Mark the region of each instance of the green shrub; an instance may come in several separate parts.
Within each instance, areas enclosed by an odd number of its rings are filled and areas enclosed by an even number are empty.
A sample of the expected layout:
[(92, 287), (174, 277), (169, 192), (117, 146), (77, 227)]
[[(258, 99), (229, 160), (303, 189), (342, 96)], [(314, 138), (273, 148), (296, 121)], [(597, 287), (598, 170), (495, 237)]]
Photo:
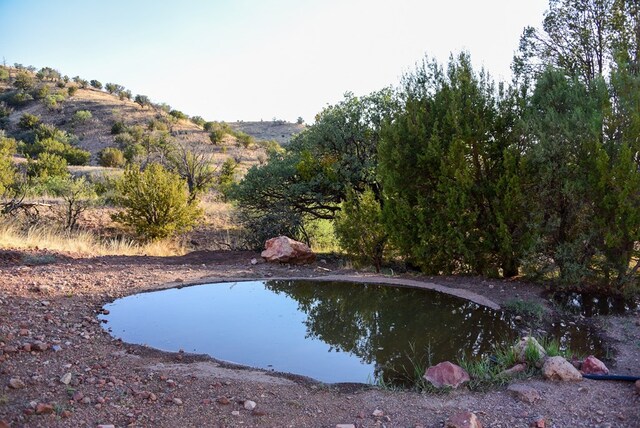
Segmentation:
[(121, 92), (124, 90), (124, 87), (121, 85), (113, 83), (106, 83), (105, 88), (106, 89), (108, 93), (113, 94)]
[(209, 121), (207, 122), (206, 122), (202, 125), (204, 130), (208, 132), (212, 132), (215, 127), (216, 123), (217, 122)]
[(91, 80), (90, 83), (91, 86), (97, 89), (102, 89), (103, 86), (101, 82), (97, 80), (93, 79), (95, 80)]
[(152, 240), (165, 238), (192, 228), (202, 213), (195, 203), (188, 203), (189, 196), (186, 184), (177, 174), (168, 171), (160, 165), (153, 163), (143, 170), (136, 166), (131, 166), (127, 168), (121, 180), (117, 181), (116, 188), (118, 192), (117, 203), (125, 210), (112, 216), (114, 220), (133, 228), (139, 236)]
[(117, 135), (122, 133), (126, 131), (127, 129), (126, 125), (121, 121), (117, 121), (112, 125), (111, 130), (111, 134), (113, 135)]
[(241, 131), (237, 131), (235, 135), (239, 144), (244, 148), (248, 148), (254, 145), (256, 141), (254, 137), (247, 134)]
[(353, 190), (348, 191), (346, 199), (343, 203), (341, 211), (335, 216), (335, 232), (341, 246), (355, 262), (362, 264), (372, 263), (378, 273), (380, 271), (388, 238), (383, 225), (380, 203), (376, 199), (375, 195), (371, 189), (367, 189), (358, 197)]
[(73, 96), (77, 93), (78, 87), (76, 86), (69, 86), (67, 90), (68, 94), (71, 98)]
[(10, 77), (9, 71), (8, 70), (4, 68), (0, 68), (0, 81), (8, 81)]
[(67, 146), (62, 154), (62, 155), (67, 161), (71, 165), (86, 165), (90, 162), (91, 152), (75, 147), (71, 146)]
[(99, 164), (104, 167), (116, 167), (114, 168), (122, 167), (125, 163), (125, 158), (123, 152), (117, 148), (113, 147), (109, 147), (102, 150), (99, 154)]
[(192, 116), (190, 120), (195, 124), (201, 127), (203, 127), (206, 122), (201, 116)]
[(32, 95), (36, 100), (40, 100), (46, 98), (50, 93), (50, 87), (46, 84), (42, 84), (37, 88), (32, 91)]
[(35, 128), (40, 124), (41, 120), (39, 116), (27, 113), (24, 113), (21, 117), (18, 123), (19, 128), (25, 130), (31, 130)]
[(16, 151), (16, 140), (4, 136), (4, 131), (0, 131), (0, 195), (4, 195), (5, 193), (15, 181), (16, 173), (16, 168), (13, 160), (13, 156)]
[(124, 100), (125, 99), (129, 100), (132, 98), (132, 94), (130, 90), (123, 90), (118, 92), (118, 96), (120, 100)]
[(145, 95), (141, 95), (139, 94), (135, 96), (134, 101), (134, 102), (138, 104), (143, 108), (144, 108), (150, 105), (151, 104), (150, 99)]
[(33, 96), (30, 94), (26, 92), (22, 91), (18, 91), (8, 100), (11, 105), (17, 106), (21, 106), (29, 102), (34, 100)]
[(36, 178), (59, 177), (67, 176), (69, 174), (67, 161), (59, 155), (53, 153), (45, 152), (39, 155), (38, 160), (29, 160), (27, 166), (27, 172), (28, 176)]
[(214, 144), (216, 144), (220, 143), (226, 134), (222, 129), (218, 128), (212, 131), (209, 135), (210, 141)]
[(72, 117), (73, 122), (78, 123), (78, 124), (85, 123), (91, 119), (92, 115), (90, 111), (86, 110), (77, 110)]
[(180, 120), (184, 120), (188, 119), (188, 116), (182, 112), (178, 110), (171, 110), (169, 114), (175, 118)]
[(16, 75), (13, 85), (17, 88), (23, 91), (27, 91), (33, 88), (34, 84), (34, 80), (33, 76), (29, 73), (25, 71), (19, 71)]

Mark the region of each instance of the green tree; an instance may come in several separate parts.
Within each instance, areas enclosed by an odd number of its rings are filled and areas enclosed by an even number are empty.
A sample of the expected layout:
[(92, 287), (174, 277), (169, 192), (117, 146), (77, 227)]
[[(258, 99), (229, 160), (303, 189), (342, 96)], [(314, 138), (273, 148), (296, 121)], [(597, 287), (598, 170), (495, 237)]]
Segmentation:
[(62, 157), (56, 154), (48, 152), (45, 152), (40, 154), (36, 161), (29, 158), (27, 166), (27, 173), (29, 177), (41, 179), (45, 179), (51, 177), (67, 177), (69, 174), (67, 161)]
[(124, 87), (121, 85), (113, 83), (106, 83), (105, 88), (108, 93), (112, 94), (116, 94), (124, 90)]
[(143, 170), (133, 164), (127, 168), (121, 180), (117, 181), (116, 188), (118, 192), (117, 202), (125, 210), (113, 215), (113, 219), (134, 229), (139, 236), (152, 240), (165, 238), (191, 229), (203, 213), (194, 202), (189, 203), (189, 196), (186, 184), (178, 175), (167, 170), (159, 164), (152, 163)]
[(147, 107), (147, 106), (151, 105), (151, 103), (149, 99), (146, 95), (136, 95), (134, 101), (134, 102), (138, 104), (143, 108)]
[(90, 85), (94, 88), (99, 89), (99, 90), (103, 88), (103, 86), (101, 82), (95, 79), (90, 81)]
[(401, 108), (384, 129), (379, 147), (379, 173), (384, 191), (383, 207), (385, 222), (392, 243), (410, 262), (428, 273), (467, 273), (512, 276), (518, 273), (519, 260), (527, 246), (528, 232), (519, 228), (526, 222), (522, 184), (518, 181), (520, 152), (516, 145), (520, 140), (516, 123), (518, 102), (514, 101), (515, 91), (498, 88), (484, 72), (474, 73), (467, 53), (451, 59), (446, 70), (434, 62), (426, 62), (405, 78)]
[(13, 139), (5, 136), (4, 131), (0, 131), (0, 198), (4, 198), (15, 181), (17, 172), (13, 157), (16, 151), (16, 141)]
[(197, 198), (209, 189), (214, 184), (216, 176), (216, 171), (213, 167), (209, 156), (204, 153), (195, 153), (183, 146), (178, 146), (177, 150), (169, 155), (168, 160), (171, 167), (182, 179), (186, 181), (189, 193), (189, 203), (195, 202)]
[(383, 262), (388, 239), (383, 222), (380, 203), (370, 189), (366, 189), (358, 196), (354, 191), (349, 191), (341, 209), (337, 214), (334, 221), (336, 234), (341, 246), (353, 260), (360, 264), (372, 264), (379, 274)]
[(13, 85), (17, 88), (24, 91), (28, 91), (34, 87), (34, 80), (32, 74), (24, 71), (17, 72), (14, 80)]

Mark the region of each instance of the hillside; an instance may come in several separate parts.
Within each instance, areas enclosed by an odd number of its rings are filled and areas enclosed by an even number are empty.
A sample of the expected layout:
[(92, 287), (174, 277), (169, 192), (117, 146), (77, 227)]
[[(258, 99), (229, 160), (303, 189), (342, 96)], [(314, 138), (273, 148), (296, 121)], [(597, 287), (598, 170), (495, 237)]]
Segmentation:
[[(210, 138), (211, 131), (203, 129), (204, 120), (198, 118), (201, 123), (196, 123), (185, 115), (165, 104), (150, 104), (143, 106), (133, 101), (129, 91), (129, 99), (86, 84), (82, 85), (72, 81), (64, 83), (62, 79), (38, 79), (36, 73), (9, 68), (10, 79), (0, 80), (0, 93), (3, 105), (9, 107), (9, 115), (4, 118), (4, 127), (6, 134), (20, 140), (25, 135), (17, 125), (21, 117), (26, 113), (38, 116), (43, 123), (52, 125), (77, 136), (77, 146), (91, 153), (90, 165), (97, 165), (99, 152), (108, 147), (118, 147), (116, 135), (112, 134), (112, 126), (119, 121), (127, 127), (139, 126), (146, 130), (165, 129), (176, 144), (186, 146), (193, 150), (209, 154), (214, 164), (220, 164), (231, 156), (239, 163), (242, 171), (266, 158), (265, 147), (270, 146), (264, 141), (276, 141), (280, 144), (286, 144), (292, 136), (304, 129), (304, 125), (281, 122), (239, 122), (233, 123), (213, 122), (225, 135), (213, 144)], [(32, 75), (34, 82), (28, 93), (35, 93), (43, 90), (51, 96), (65, 97), (53, 106), (47, 103), (47, 97), (19, 103), (11, 103), (12, 97), (20, 92), (15, 86), (15, 78), (18, 71)], [(77, 111), (88, 111), (91, 115), (90, 119), (80, 124), (72, 118)], [(243, 133), (250, 135), (252, 139), (242, 140)], [(72, 95), (68, 92), (70, 88), (75, 88)]]

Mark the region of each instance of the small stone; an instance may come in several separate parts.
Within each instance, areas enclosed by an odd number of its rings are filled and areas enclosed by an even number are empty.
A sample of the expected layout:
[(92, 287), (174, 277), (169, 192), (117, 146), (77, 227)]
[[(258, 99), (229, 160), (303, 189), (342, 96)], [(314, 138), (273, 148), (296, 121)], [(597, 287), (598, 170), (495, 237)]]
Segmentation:
[(470, 380), (469, 374), (461, 367), (448, 361), (444, 361), (434, 366), (429, 367), (423, 377), (437, 388), (448, 387), (456, 388), (465, 382)]
[(379, 409), (375, 409), (372, 414), (372, 416), (376, 418), (380, 418), (384, 416), (384, 412), (383, 411)]
[(640, 380), (636, 380), (635, 385), (635, 390), (636, 394), (640, 395)]
[(183, 401), (179, 398), (173, 398), (173, 400), (172, 400), (174, 404), (179, 405), (183, 405)]
[(92, 401), (90, 397), (86, 396), (82, 398), (81, 402), (84, 404), (91, 404)]
[(338, 424), (334, 427), (337, 428), (355, 428), (355, 425), (353, 424)]
[(20, 336), (29, 336), (29, 332), (28, 330), (23, 328), (22, 330), (21, 328), (18, 334)]
[(83, 392), (77, 391), (73, 393), (72, 399), (77, 402), (81, 401), (84, 397), (84, 394), (82, 393)]
[(54, 352), (58, 352), (63, 349), (62, 348), (60, 345), (54, 345), (53, 344), (52, 349)]
[(9, 423), (4, 420), (0, 420), (0, 428), (10, 428)]
[(239, 416), (240, 414), (240, 412), (236, 410), (235, 410), (230, 413), (234, 416)]
[(62, 384), (69, 385), (72, 379), (72, 374), (68, 372), (69, 373), (65, 373), (60, 379), (60, 381)]
[(544, 378), (549, 380), (572, 381), (580, 381), (582, 377), (581, 373), (570, 363), (565, 358), (558, 356), (547, 358), (542, 369)]
[(445, 428), (482, 428), (482, 424), (474, 413), (470, 412), (462, 412), (454, 415), (447, 420), (445, 424)]
[(224, 397), (221, 397), (217, 398), (216, 402), (219, 404), (226, 405), (230, 404), (230, 400), (226, 397), (222, 396)]
[(27, 352), (31, 352), (32, 348), (30, 343), (24, 343), (22, 347), (23, 351)]
[(39, 340), (37, 340), (32, 344), (32, 348), (36, 351), (43, 352), (47, 350), (48, 349), (48, 345), (45, 343)]
[(256, 258), (252, 258), (250, 262), (252, 266), (253, 265), (257, 265), (258, 262)]
[(71, 411), (67, 410), (65, 410), (60, 414), (61, 418), (66, 419), (72, 416), (72, 415)]
[(42, 414), (49, 414), (54, 413), (54, 409), (52, 405), (43, 403), (38, 403), (35, 410), (35, 413), (39, 415)]
[(102, 425), (98, 425), (97, 428), (114, 428), (116, 427), (112, 424), (100, 424)]
[(536, 416), (538, 417), (533, 418), (530, 423), (529, 426), (532, 428), (545, 428), (546, 426), (546, 420), (545, 418), (541, 416)]
[(511, 377), (515, 376), (520, 373), (525, 371), (527, 369), (527, 365), (523, 363), (519, 363), (508, 369), (504, 370), (498, 374), (498, 376)]
[(267, 413), (264, 410), (256, 409), (252, 411), (252, 415), (258, 417), (266, 416)]
[(581, 370), (583, 374), (608, 374), (609, 370), (604, 363), (591, 354), (584, 361), (581, 366)]
[(25, 388), (26, 385), (25, 384), (20, 378), (11, 378), (9, 381), (9, 387), (12, 389), (20, 389)]
[(157, 399), (157, 398), (156, 394), (152, 393), (150, 393), (149, 396), (149, 400), (152, 401), (156, 401)]
[(255, 402), (250, 400), (246, 400), (243, 405), (246, 410), (252, 411), (256, 407), (256, 403)]
[(535, 389), (529, 386), (522, 384), (511, 384), (507, 389), (511, 395), (520, 401), (527, 403), (532, 404), (541, 398), (539, 392)]

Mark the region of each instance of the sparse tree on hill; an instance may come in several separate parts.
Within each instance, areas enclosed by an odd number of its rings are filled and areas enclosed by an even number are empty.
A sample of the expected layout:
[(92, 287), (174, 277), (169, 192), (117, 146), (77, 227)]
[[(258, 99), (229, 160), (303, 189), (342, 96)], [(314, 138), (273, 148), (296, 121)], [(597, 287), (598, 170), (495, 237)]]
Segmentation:
[(108, 93), (113, 94), (118, 93), (124, 90), (124, 87), (121, 85), (113, 83), (106, 83), (105, 88), (106, 89)]
[(186, 181), (189, 192), (189, 202), (195, 201), (198, 197), (209, 189), (215, 181), (216, 175), (216, 170), (213, 166), (209, 157), (204, 153), (196, 153), (179, 144), (176, 151), (168, 157), (169, 164), (175, 172), (176, 172)]
[(151, 103), (149, 99), (146, 95), (141, 95), (139, 94), (135, 96), (134, 102), (138, 104), (143, 108), (144, 108), (150, 105)]
[(34, 82), (33, 76), (29, 73), (24, 71), (19, 71), (16, 75), (13, 85), (20, 90), (27, 91), (33, 88)]
[(94, 88), (99, 89), (99, 90), (103, 88), (103, 86), (101, 82), (95, 79), (90, 81), (90, 85)]

